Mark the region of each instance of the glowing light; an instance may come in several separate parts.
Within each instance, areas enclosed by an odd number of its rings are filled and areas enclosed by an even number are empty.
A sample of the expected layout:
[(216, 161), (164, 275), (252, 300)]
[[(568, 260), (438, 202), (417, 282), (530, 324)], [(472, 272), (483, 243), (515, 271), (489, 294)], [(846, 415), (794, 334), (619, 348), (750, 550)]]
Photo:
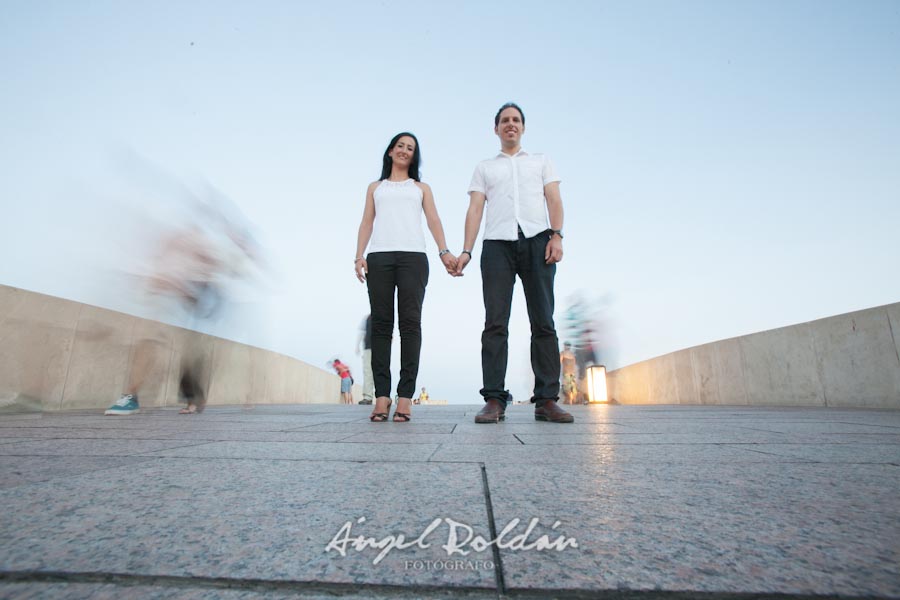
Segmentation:
[(608, 403), (608, 399), (606, 375), (606, 367), (602, 365), (593, 365), (588, 367), (586, 371), (589, 402), (594, 403)]

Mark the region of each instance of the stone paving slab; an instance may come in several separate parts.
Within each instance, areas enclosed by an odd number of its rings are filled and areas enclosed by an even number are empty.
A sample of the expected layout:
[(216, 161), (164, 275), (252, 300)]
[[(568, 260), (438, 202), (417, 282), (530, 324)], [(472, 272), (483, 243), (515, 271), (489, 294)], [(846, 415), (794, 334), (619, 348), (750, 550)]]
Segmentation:
[[(226, 468), (217, 460), (161, 459), (0, 491), (0, 501), (6, 509), (1, 522), (5, 542), (0, 553), (2, 571), (31, 571), (118, 574), (384, 585), (432, 585), (494, 588), (494, 569), (441, 571), (407, 567), (406, 560), (444, 560), (445, 554), (436, 541), (430, 547), (390, 551), (380, 564), (373, 565), (379, 549), (325, 551), (345, 523), (351, 522), (350, 536), (369, 535), (381, 539), (392, 533), (422, 533), (434, 518), (447, 516), (472, 527), (483, 536), (490, 537), (480, 467), (469, 465), (426, 465), (386, 463), (374, 468), (371, 463), (331, 462), (326, 467), (317, 462), (230, 460)], [(445, 482), (454, 481), (454, 494), (446, 495)], [(420, 513), (411, 507), (430, 507)], [(490, 552), (481, 552), (481, 558), (491, 558)], [(38, 512), (27, 508), (40, 505)]]
[(139, 457), (121, 457), (113, 456), (95, 457), (73, 456), (0, 456), (0, 488), (10, 488), (29, 483), (38, 482), (60, 477), (67, 477), (93, 471), (133, 464), (154, 459)]
[(825, 463), (874, 463), (900, 465), (900, 445), (894, 444), (770, 444), (752, 448), (754, 450), (780, 456)]
[(16, 439), (30, 438), (31, 440), (52, 439), (137, 439), (164, 440), (178, 434), (171, 429), (164, 428), (142, 429), (130, 429), (120, 430), (105, 428), (82, 428), (52, 427), (20, 429), (6, 427), (0, 429), (0, 443), (7, 443)]
[(388, 461), (405, 462), (426, 461), (438, 448), (438, 444), (408, 444), (399, 449), (396, 444), (340, 443), (342, 442), (326, 443), (311, 442), (307, 443), (281, 442), (276, 443), (254, 442), (210, 442), (199, 445), (187, 446), (154, 452), (154, 456), (192, 458), (243, 459), (333, 461), (364, 461), (383, 462)]
[(862, 423), (854, 423), (838, 421), (803, 421), (783, 422), (774, 421), (770, 422), (749, 422), (739, 425), (743, 428), (787, 434), (804, 434), (811, 433), (816, 434), (863, 433), (882, 434), (899, 432), (897, 428), (883, 425)]
[(897, 567), (900, 556), (900, 512), (895, 485), (884, 484), (897, 478), (897, 467), (877, 465), (849, 466), (793, 463), (707, 464), (701, 469), (688, 463), (586, 464), (581, 472), (563, 471), (550, 467), (531, 467), (526, 476), (517, 465), (487, 465), (487, 469), (497, 526), (512, 519), (540, 519), (533, 540), (559, 520), (563, 523), (554, 532), (577, 538), (579, 549), (541, 551), (541, 570), (532, 569), (533, 553), (503, 550), (502, 563), (507, 589), (541, 589), (551, 580), (553, 588), (650, 590), (741, 591), (758, 593), (827, 594), (900, 596), (900, 578)]
[[(554, 433), (517, 433), (516, 438), (526, 445), (606, 445), (610, 444), (635, 445), (684, 444), (759, 444), (782, 443), (794, 440), (781, 434), (761, 433), (710, 433), (706, 434), (688, 433), (624, 433), (594, 434), (558, 432)], [(821, 443), (821, 437), (811, 438), (810, 443)]]
[(402, 423), (396, 423), (392, 421), (373, 423), (367, 419), (363, 422), (343, 423), (323, 423), (304, 427), (301, 431), (356, 433), (373, 433), (373, 427), (379, 427), (375, 431), (381, 431), (385, 433), (441, 433), (448, 434), (453, 432), (455, 425), (451, 423), (420, 423), (416, 422)]
[(519, 422), (509, 420), (496, 424), (476, 424), (471, 420), (460, 423), (452, 430), (453, 434), (467, 434), (490, 435), (494, 429), (498, 435), (517, 434), (548, 434), (547, 426), (555, 427), (564, 426), (567, 434), (587, 434), (591, 435), (621, 433), (648, 433), (631, 426), (614, 423), (598, 423), (590, 424), (577, 422), (572, 424), (550, 424), (542, 422), (535, 422), (532, 417), (531, 421)]
[(493, 432), (489, 434), (467, 433), (444, 434), (410, 433), (399, 432), (395, 433), (386, 433), (376, 432), (357, 433), (342, 440), (343, 442), (354, 443), (364, 442), (369, 443), (398, 444), (503, 444), (522, 445), (522, 441), (512, 434)]
[(525, 434), (516, 434), (516, 438), (525, 444), (566, 445), (602, 444), (721, 444), (742, 445), (746, 444), (777, 445), (818, 445), (823, 444), (900, 445), (900, 435), (892, 434), (822, 434), (818, 435), (806, 434), (791, 435), (767, 432), (707, 433), (622, 433), (600, 434), (570, 434), (555, 433)]
[[(133, 417), (103, 417), (95, 412), (55, 413), (33, 419), (0, 419), (0, 597), (73, 598), (267, 598), (292, 597), (428, 598), (449, 597), (610, 598), (725, 597), (729, 594), (864, 597), (900, 598), (900, 411), (681, 406), (573, 406), (576, 424), (535, 423), (531, 406), (511, 406), (502, 424), (478, 426), (471, 421), (480, 406), (454, 407), (414, 406), (412, 424), (369, 423), (370, 406), (280, 406), (210, 407), (201, 415), (181, 416), (172, 408), (146, 410)], [(579, 546), (561, 551), (486, 547), (465, 556), (448, 554), (450, 530), (466, 538), (466, 526), (485, 539), (513, 523), (510, 535), (522, 534), (530, 519), (538, 519), (529, 538), (572, 536)], [(377, 549), (347, 550), (346, 557), (324, 549), (344, 524), (374, 542), (397, 533), (412, 539), (437, 519), (428, 548), (393, 549), (380, 565), (372, 564)], [(463, 557), (462, 569), (447, 567)]]
[(14, 436), (9, 438), (0, 438), (0, 445), (7, 444), (13, 444), (22, 442), (27, 441), (40, 441), (40, 437), (31, 436), (25, 437), (18, 437)]
[[(288, 431), (249, 431), (241, 429), (218, 429), (220, 430), (170, 432), (162, 439), (205, 441), (246, 441), (269, 442), (332, 442), (341, 441), (352, 437), (352, 433), (335, 431), (329, 432), (294, 430)], [(236, 427), (232, 423), (227, 427)]]
[[(204, 587), (181, 584), (172, 586), (101, 583), (0, 583), (0, 598), (14, 598), (18, 600), (126, 600), (131, 599), (180, 600), (297, 600), (334, 600), (339, 597), (343, 600), (391, 600), (398, 599), (421, 600), (496, 600), (498, 594), (484, 591), (464, 590), (424, 590), (420, 586), (412, 593), (401, 587), (386, 587), (380, 590), (371, 585), (362, 592), (354, 592), (343, 587), (309, 586), (309, 591), (298, 592), (293, 586), (291, 591), (280, 591), (277, 586), (256, 585), (254, 590), (230, 589), (214, 584)], [(320, 591), (315, 590), (323, 587), (327, 589)]]
[(136, 439), (123, 439), (48, 439), (32, 441), (21, 441), (17, 443), (0, 445), (0, 455), (35, 456), (131, 456), (167, 449), (182, 448), (192, 448), (197, 446), (197, 442)]
[(722, 444), (703, 445), (699, 444), (687, 445), (664, 444), (660, 445), (620, 445), (616, 444), (594, 445), (562, 445), (551, 447), (544, 445), (442, 445), (429, 460), (436, 462), (482, 462), (486, 464), (503, 463), (576, 465), (581, 463), (604, 462), (686, 462), (700, 464), (722, 462), (754, 462), (795, 461), (806, 460), (778, 455), (746, 452), (742, 447)]

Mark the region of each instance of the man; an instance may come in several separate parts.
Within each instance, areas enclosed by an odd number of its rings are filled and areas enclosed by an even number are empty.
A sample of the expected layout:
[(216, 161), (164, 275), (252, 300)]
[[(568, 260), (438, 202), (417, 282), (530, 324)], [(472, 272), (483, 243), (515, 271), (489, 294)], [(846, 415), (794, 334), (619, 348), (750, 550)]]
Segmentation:
[(470, 259), (486, 206), (485, 229), (481, 260), (484, 303), (486, 315), (482, 341), (483, 387), (480, 392), (486, 404), (475, 418), (475, 423), (497, 423), (505, 418), (505, 408), (510, 399), (505, 387), (508, 352), (508, 325), (516, 274), (522, 280), (531, 327), (531, 361), (535, 379), (533, 402), (536, 420), (570, 424), (575, 419), (558, 406), (560, 369), (558, 354), (558, 340), (553, 319), (554, 303), (553, 283), (557, 264), (563, 257), (562, 241), (563, 209), (559, 188), (560, 181), (549, 158), (541, 154), (529, 154), (521, 149), (521, 138), (525, 131), (525, 119), (521, 108), (511, 102), (501, 107), (495, 117), (495, 133), (501, 141), (501, 154), (478, 164), (469, 187), (470, 203), (466, 217), (464, 244), (454, 275), (461, 276)]
[(562, 390), (565, 396), (565, 403), (574, 405), (577, 394), (576, 357), (572, 349), (570, 342), (565, 342), (563, 351), (560, 354), (560, 359), (562, 374)]
[(367, 315), (360, 327), (359, 336), (357, 342), (357, 354), (360, 354), (360, 346), (362, 346), (363, 380), (363, 397), (359, 404), (372, 405), (374, 398), (374, 384), (373, 373), (371, 363), (371, 352), (372, 326), (371, 315)]

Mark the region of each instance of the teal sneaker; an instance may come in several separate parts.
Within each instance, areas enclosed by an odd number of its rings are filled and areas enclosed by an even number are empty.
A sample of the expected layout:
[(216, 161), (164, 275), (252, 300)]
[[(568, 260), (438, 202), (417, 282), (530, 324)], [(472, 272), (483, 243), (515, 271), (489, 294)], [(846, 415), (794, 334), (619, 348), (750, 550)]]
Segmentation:
[(138, 413), (139, 411), (138, 399), (136, 395), (128, 394), (124, 394), (121, 398), (112, 405), (109, 409), (105, 411), (104, 415), (129, 415)]

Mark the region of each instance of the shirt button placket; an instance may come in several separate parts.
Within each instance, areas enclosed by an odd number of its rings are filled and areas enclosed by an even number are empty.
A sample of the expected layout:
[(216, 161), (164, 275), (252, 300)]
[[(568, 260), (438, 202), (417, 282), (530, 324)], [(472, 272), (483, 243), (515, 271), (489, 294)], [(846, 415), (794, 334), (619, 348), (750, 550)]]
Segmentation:
[(512, 173), (512, 180), (515, 223), (513, 223), (513, 231), (514, 239), (518, 240), (519, 216), (519, 192), (518, 169), (518, 163), (514, 156), (510, 157)]

